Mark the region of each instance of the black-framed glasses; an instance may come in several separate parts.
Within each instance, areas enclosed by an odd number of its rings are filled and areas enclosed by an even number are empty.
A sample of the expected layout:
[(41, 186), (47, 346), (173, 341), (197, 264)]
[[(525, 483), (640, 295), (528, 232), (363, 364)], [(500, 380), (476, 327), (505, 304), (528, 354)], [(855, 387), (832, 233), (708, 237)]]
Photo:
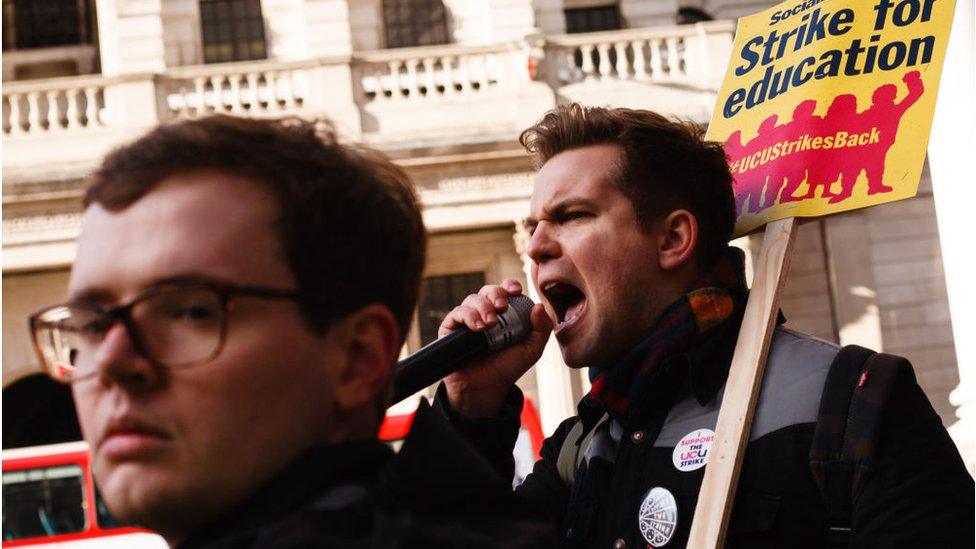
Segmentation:
[(110, 329), (118, 322), (124, 326), (135, 350), (155, 366), (174, 368), (198, 366), (216, 358), (225, 345), (233, 296), (245, 296), (269, 299), (282, 299), (320, 306), (326, 305), (322, 300), (290, 290), (209, 282), (160, 284), (142, 292), (125, 305), (107, 306), (85, 301), (73, 301), (44, 308), (29, 316), (29, 328), (36, 351), (48, 374), (57, 381), (67, 383), (88, 377), (96, 372), (97, 352)]

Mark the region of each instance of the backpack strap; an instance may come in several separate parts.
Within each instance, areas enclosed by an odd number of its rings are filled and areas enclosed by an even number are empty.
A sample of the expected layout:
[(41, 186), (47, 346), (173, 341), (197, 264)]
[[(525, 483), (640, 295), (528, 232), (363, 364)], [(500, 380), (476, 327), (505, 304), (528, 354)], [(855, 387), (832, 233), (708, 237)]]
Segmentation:
[(829, 538), (832, 547), (850, 547), (850, 541), (853, 503), (863, 487), (864, 480), (871, 473), (880, 423), (892, 387), (900, 372), (911, 367), (903, 358), (872, 351), (856, 345), (850, 345), (841, 349), (832, 364), (825, 383), (810, 455), (810, 468), (828, 508), (830, 525)]
[(604, 414), (589, 430), (585, 429), (582, 421), (578, 418), (564, 440), (558, 454), (556, 467), (560, 477), (568, 487), (574, 484), (576, 472), (585, 457), (586, 451), (599, 427), (609, 419), (609, 414)]

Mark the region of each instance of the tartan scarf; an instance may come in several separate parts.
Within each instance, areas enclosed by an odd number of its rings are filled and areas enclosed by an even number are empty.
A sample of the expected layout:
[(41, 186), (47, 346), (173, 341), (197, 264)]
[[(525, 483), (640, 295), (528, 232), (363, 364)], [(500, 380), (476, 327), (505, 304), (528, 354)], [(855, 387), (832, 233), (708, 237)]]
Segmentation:
[(697, 288), (680, 297), (665, 309), (648, 337), (621, 361), (609, 368), (592, 372), (590, 396), (613, 417), (623, 419), (628, 417), (631, 403), (639, 397), (647, 379), (666, 358), (685, 351), (704, 340), (719, 326), (745, 305), (747, 293), (744, 275), (744, 254), (736, 248), (728, 247), (712, 270), (697, 281), (692, 287)]

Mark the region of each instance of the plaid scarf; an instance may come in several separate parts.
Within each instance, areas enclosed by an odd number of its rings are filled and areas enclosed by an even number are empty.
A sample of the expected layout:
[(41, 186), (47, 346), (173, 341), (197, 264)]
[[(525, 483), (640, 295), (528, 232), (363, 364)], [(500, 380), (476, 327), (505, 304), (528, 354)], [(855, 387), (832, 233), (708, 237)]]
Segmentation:
[(722, 255), (713, 270), (701, 278), (692, 286), (696, 289), (682, 296), (666, 308), (649, 336), (644, 340), (623, 360), (610, 368), (594, 372), (589, 395), (612, 416), (622, 420), (628, 416), (631, 402), (636, 401), (645, 385), (645, 381), (666, 358), (682, 352), (703, 341), (717, 327), (730, 318), (745, 305), (747, 292), (744, 277), (744, 254), (736, 248), (730, 246)]

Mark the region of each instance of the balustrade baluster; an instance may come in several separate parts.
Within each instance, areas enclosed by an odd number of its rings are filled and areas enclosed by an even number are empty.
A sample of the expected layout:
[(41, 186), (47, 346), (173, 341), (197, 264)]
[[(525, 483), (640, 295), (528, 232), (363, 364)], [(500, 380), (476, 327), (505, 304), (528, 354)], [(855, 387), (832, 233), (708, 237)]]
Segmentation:
[(382, 102), (389, 99), (385, 96), (385, 86), (384, 88), (385, 77), (382, 69), (377, 67), (371, 71), (374, 84), (374, 94), (373, 101)]
[(21, 103), (22, 95), (18, 93), (13, 93), (8, 96), (8, 100), (10, 107), (10, 127), (9, 131), (11, 135), (21, 135), (25, 133), (22, 123), (22, 114)]
[(205, 78), (203, 77), (196, 77), (194, 80), (194, 90), (196, 95), (195, 116), (201, 116), (205, 114), (207, 109), (206, 99)]
[(459, 55), (457, 58), (458, 65), (457, 76), (457, 80), (459, 84), (459, 91), (460, 95), (467, 95), (471, 93), (471, 80), (469, 66), (470, 57), (463, 55)]
[(27, 133), (38, 133), (44, 130), (43, 129), (40, 123), (39, 100), (40, 92), (36, 91), (32, 91), (27, 93), (28, 105), (28, 110), (27, 114), (28, 124)]
[(66, 129), (70, 130), (78, 128), (81, 126), (78, 114), (78, 88), (71, 88), (66, 91), (67, 106), (66, 109)]
[(610, 44), (602, 43), (597, 46), (598, 56), (598, 71), (601, 79), (609, 79), (613, 69), (610, 54)]
[(174, 106), (167, 105), (169, 109), (169, 114), (177, 118), (190, 117), (190, 107), (191, 95), (189, 92), (185, 81), (176, 80), (172, 85), (176, 90), (179, 100), (178, 104)]
[(634, 77), (638, 80), (645, 80), (648, 78), (647, 69), (644, 53), (645, 40), (634, 40), (631, 44), (634, 57), (633, 63), (634, 69)]
[(391, 99), (395, 101), (399, 101), (404, 99), (401, 84), (400, 71), (403, 64), (402, 61), (394, 60), (388, 62), (389, 74), (390, 72), (389, 79), (391, 95)]
[(50, 90), (46, 92), (46, 101), (47, 105), (46, 120), (48, 132), (58, 132), (62, 130), (60, 118), (60, 106), (58, 100), (61, 90)]
[(424, 76), (425, 96), (428, 98), (432, 98), (437, 96), (436, 82), (435, 77), (435, 69), (434, 71), (435, 62), (434, 58), (429, 57), (425, 57), (422, 61), (424, 69)]
[(223, 76), (217, 75), (209, 77), (209, 80), (211, 85), (213, 97), (211, 104), (212, 109), (217, 113), (221, 113), (225, 112), (225, 105), (223, 93)]
[(582, 78), (579, 75), (579, 67), (577, 66), (576, 55), (576, 49), (569, 49), (565, 51), (566, 77), (565, 83), (572, 83)]
[(594, 50), (594, 45), (581, 45), (580, 50), (582, 57), (582, 64), (581, 68), (583, 80), (592, 80), (595, 76), (595, 69), (592, 57)]
[(419, 90), (420, 86), (418, 79), (418, 73), (417, 68), (420, 61), (421, 60), (412, 58), (406, 61), (407, 77), (404, 83), (407, 90), (407, 100), (416, 102), (422, 98)]
[(97, 96), (98, 91), (96, 87), (90, 86), (84, 89), (86, 102), (85, 113), (85, 128), (92, 128), (102, 124), (99, 118)]
[(479, 92), (484, 93), (488, 91), (489, 85), (489, 71), (492, 58), (490, 54), (485, 54), (479, 57), (480, 61), (478, 66), (477, 77)]
[(230, 100), (231, 112), (239, 114), (245, 112), (241, 95), (240, 80), (242, 75), (236, 74), (227, 75), (230, 87)]
[(444, 56), (440, 58), (442, 71), (441, 72), (444, 88), (444, 95), (449, 96), (457, 95), (457, 91), (455, 79), (455, 74), (456, 70), (454, 66), (456, 58), (452, 56)]
[(616, 69), (617, 77), (622, 80), (631, 79), (630, 68), (630, 63), (627, 56), (627, 44), (624, 42), (618, 42), (613, 45), (616, 53)]
[(295, 75), (294, 71), (288, 70), (282, 70), (278, 75), (283, 92), (283, 105), (282, 109), (287, 112), (294, 110), (297, 104), (296, 95), (297, 95), (296, 86)]
[(667, 51), (668, 75), (672, 80), (681, 78), (681, 65), (679, 57), (678, 43), (676, 37), (669, 37), (666, 39)]
[(280, 73), (272, 70), (267, 70), (262, 73), (265, 81), (268, 92), (268, 98), (266, 112), (277, 112), (281, 110), (281, 103), (283, 99), (280, 87)]
[(2, 134), (9, 134), (11, 130), (10, 115), (10, 111), (8, 103), (9, 99), (9, 96), (4, 96), (2, 100), (2, 112), (3, 116), (2, 121)]
[(649, 41), (651, 68), (651, 78), (655, 80), (662, 80), (663, 76), (662, 59), (660, 49), (663, 42), (659, 39), (650, 39)]
[(248, 91), (249, 101), (245, 108), (250, 113), (256, 113), (262, 110), (260, 97), (259, 94), (259, 78), (257, 73), (253, 72), (246, 73), (246, 78)]

